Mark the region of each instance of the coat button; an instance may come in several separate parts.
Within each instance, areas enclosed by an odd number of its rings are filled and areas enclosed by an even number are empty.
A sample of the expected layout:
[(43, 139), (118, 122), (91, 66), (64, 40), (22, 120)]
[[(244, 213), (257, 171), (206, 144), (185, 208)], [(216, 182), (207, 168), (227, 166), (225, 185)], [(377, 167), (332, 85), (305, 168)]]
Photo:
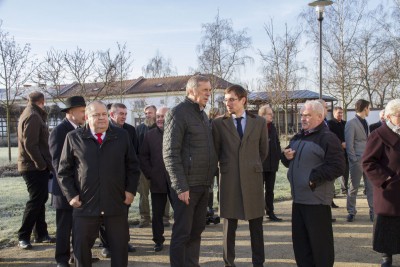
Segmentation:
[(101, 211), (101, 215), (104, 215), (104, 211)]

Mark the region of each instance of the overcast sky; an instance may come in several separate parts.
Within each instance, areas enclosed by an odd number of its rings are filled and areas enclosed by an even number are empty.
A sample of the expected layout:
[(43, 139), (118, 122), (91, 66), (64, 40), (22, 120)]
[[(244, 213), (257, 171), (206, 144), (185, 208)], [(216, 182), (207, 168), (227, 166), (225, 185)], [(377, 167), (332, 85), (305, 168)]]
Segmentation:
[(32, 53), (40, 57), (52, 48), (59, 50), (75, 50), (77, 46), (85, 50), (95, 51), (116, 48), (116, 42), (126, 43), (134, 58), (132, 79), (142, 75), (142, 67), (159, 50), (163, 56), (170, 59), (180, 75), (188, 74), (190, 68), (197, 68), (197, 53), (196, 48), (200, 41), (202, 24), (212, 22), (218, 11), (221, 18), (231, 18), (235, 30), (246, 28), (253, 41), (253, 49), (251, 53), (255, 60), (253, 65), (248, 67), (240, 73), (239, 79), (244, 82), (253, 82), (260, 77), (260, 63), (257, 54), (258, 49), (267, 51), (267, 37), (262, 26), (273, 17), (275, 26), (280, 30), (287, 21), (289, 28), (296, 26), (299, 13), (308, 6), (309, 1), (295, 0), (278, 1), (274, 0), (250, 0), (246, 1), (210, 0), (197, 1), (165, 0), (64, 0), (0, 0), (0, 18), (3, 22), (2, 28), (13, 36), (20, 45), (31, 43)]

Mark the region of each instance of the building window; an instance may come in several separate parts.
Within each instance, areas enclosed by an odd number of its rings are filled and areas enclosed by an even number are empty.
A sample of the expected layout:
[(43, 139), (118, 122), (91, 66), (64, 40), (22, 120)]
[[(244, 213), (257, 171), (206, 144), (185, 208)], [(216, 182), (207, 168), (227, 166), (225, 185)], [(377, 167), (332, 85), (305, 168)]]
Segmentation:
[(134, 104), (135, 109), (143, 109), (145, 106), (145, 100), (136, 100), (135, 99)]
[(160, 105), (164, 105), (165, 103), (164, 99), (161, 99), (160, 101)]

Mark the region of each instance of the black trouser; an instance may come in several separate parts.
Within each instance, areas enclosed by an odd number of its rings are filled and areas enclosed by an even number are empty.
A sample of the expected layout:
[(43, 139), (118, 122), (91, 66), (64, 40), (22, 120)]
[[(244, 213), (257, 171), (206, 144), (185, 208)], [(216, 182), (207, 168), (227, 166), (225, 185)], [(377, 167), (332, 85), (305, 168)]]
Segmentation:
[(71, 234), (73, 223), (72, 209), (56, 209), (56, 241), (55, 256), (56, 262), (68, 262), (71, 257), (71, 249), (70, 242)]
[[(165, 208), (167, 203), (167, 197), (169, 197), (169, 193), (151, 193), (152, 216), (152, 222), (153, 242), (163, 244), (165, 240), (164, 233), (164, 228), (163, 217), (165, 212)], [(170, 201), (172, 203), (171, 198)]]
[[(109, 243), (107, 239), (107, 235), (105, 225), (103, 224), (100, 225), (99, 234), (99, 238), (101, 243), (103, 247), (108, 249), (110, 248)], [(130, 205), (128, 206), (127, 207), (127, 219), (128, 221), (129, 211)], [(129, 228), (129, 223), (128, 225), (128, 243), (130, 239)]]
[(48, 183), (50, 175), (48, 170), (43, 171), (30, 171), (21, 173), (23, 178), (25, 181), (29, 195), (29, 199), (26, 204), (25, 210), (23, 215), (21, 227), (18, 232), (18, 236), (19, 240), (25, 240), (29, 241), (33, 230), (35, 239), (39, 239), (48, 235), (47, 226), (45, 219), (45, 204), (48, 198)]
[(333, 237), (331, 209), (329, 205), (308, 205), (293, 203), (292, 210), (292, 238), (295, 257), (297, 265), (301, 267), (307, 267), (311, 266), (320, 267), (326, 267), (333, 266), (334, 262), (334, 241)]
[(209, 194), (209, 186), (197, 186), (193, 187), (190, 187), (189, 192), (190, 198), (189, 205), (187, 205), (179, 199), (175, 191), (171, 190), (172, 205), (174, 210), (174, 224), (172, 230), (170, 249), (170, 265), (173, 267), (186, 267), (199, 266), (199, 255), (200, 251), (201, 235), (205, 228), (206, 222), (206, 213)]
[(91, 267), (92, 263), (91, 261), (92, 257), (91, 248), (92, 248), (97, 237), (98, 237), (100, 225), (104, 222), (107, 238), (111, 252), (111, 267), (126, 267), (128, 263), (128, 224), (126, 215), (112, 216), (75, 216), (73, 224), (73, 244), (76, 267)]
[(269, 214), (269, 212), (274, 212), (274, 189), (276, 177), (276, 172), (264, 172), (264, 177), (265, 197), (265, 205), (266, 213)]
[[(248, 221), (249, 222), (249, 226), (251, 241), (252, 256), (252, 260), (253, 266), (262, 266), (265, 261), (264, 243), (263, 234), (263, 228), (262, 224), (263, 220), (263, 217), (259, 217)], [(234, 262), (235, 258), (235, 243), (236, 231), (238, 223), (238, 219), (224, 219), (223, 228), (223, 258), (226, 266), (235, 266)]]

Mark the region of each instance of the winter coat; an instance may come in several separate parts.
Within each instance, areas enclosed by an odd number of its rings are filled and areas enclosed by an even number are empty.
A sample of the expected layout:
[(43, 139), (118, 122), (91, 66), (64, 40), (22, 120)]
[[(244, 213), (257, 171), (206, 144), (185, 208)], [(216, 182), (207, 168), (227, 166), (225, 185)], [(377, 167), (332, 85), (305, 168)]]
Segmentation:
[(167, 112), (164, 125), (163, 148), (163, 156), (165, 165), (171, 180), (171, 185), (177, 194), (187, 191), (193, 186), (210, 186), (217, 167), (217, 160), (213, 142), (210, 124), (207, 116), (204, 111), (200, 110), (200, 105), (187, 98), (182, 102)]
[(35, 104), (28, 104), (20, 116), (18, 124), (18, 171), (22, 172), (42, 170), (48, 169), (50, 172), (54, 172), (48, 145), (49, 133), (48, 127), (46, 123), (47, 117), (47, 113)]
[(150, 180), (150, 189), (151, 193), (166, 193), (168, 192), (167, 188), (170, 181), (167, 170), (165, 168), (162, 155), (162, 150), (163, 132), (160, 128), (156, 127), (146, 133), (140, 149), (140, 155), (139, 153), (140, 163), (140, 167), (146, 178)]
[(258, 218), (264, 215), (265, 208), (263, 180), (263, 167), (262, 163), (266, 158), (268, 151), (268, 137), (266, 119), (250, 113), (246, 113), (246, 125), (244, 131), (242, 141), (240, 138), (231, 116), (226, 116), (214, 119), (212, 126), (215, 148), (218, 156), (220, 173), (220, 216), (224, 218), (247, 220)]
[(362, 158), (363, 170), (373, 186), (373, 197), (374, 213), (385, 216), (400, 216), (400, 136), (392, 131), (384, 122), (380, 127), (371, 132), (367, 142), (366, 149)]
[(126, 214), (125, 195), (125, 191), (129, 192), (135, 195), (140, 174), (138, 161), (132, 143), (124, 129), (118, 128), (110, 125), (101, 146), (92, 134), (88, 124), (86, 127), (77, 129), (67, 134), (63, 148), (59, 165), (58, 177), (61, 188), (68, 201), (78, 195), (83, 206), (74, 209), (74, 216), (98, 216), (102, 215), (107, 216), (122, 215)]
[[(295, 150), (294, 158), (288, 161), (282, 152), (281, 157), (281, 161), (287, 167), (289, 167), (287, 175), (291, 186), (292, 198), (294, 203), (312, 205), (331, 205), (334, 193), (334, 180), (344, 173), (345, 165), (345, 157), (339, 140), (334, 133), (331, 132), (323, 121), (319, 126), (309, 131), (302, 131), (294, 136), (291, 140), (288, 148)], [(310, 186), (310, 182), (316, 183), (316, 186), (313, 190)]]

